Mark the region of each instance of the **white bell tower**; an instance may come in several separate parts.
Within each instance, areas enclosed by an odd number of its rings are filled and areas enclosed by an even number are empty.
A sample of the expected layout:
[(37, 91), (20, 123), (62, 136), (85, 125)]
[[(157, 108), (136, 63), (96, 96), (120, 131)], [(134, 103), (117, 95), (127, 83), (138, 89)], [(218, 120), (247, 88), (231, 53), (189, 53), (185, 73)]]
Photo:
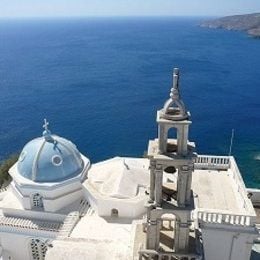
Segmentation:
[[(169, 250), (173, 252), (185, 252), (188, 250), (189, 242), (190, 213), (193, 208), (191, 189), (191, 183), (193, 168), (193, 159), (196, 155), (194, 152), (195, 144), (188, 141), (189, 126), (191, 125), (190, 114), (186, 109), (179, 92), (179, 69), (174, 69), (173, 78), (173, 86), (170, 93), (170, 97), (165, 103), (162, 109), (157, 112), (158, 134), (158, 139), (149, 141), (148, 152), (148, 157), (150, 160), (150, 183), (149, 200), (147, 206), (147, 234), (146, 245), (147, 249), (161, 250), (161, 229), (163, 221), (165, 215), (170, 215), (174, 216), (174, 231), (172, 237), (172, 244)], [(169, 138), (169, 130), (172, 129), (176, 131), (176, 138)], [(174, 181), (167, 181), (166, 174), (173, 176)]]

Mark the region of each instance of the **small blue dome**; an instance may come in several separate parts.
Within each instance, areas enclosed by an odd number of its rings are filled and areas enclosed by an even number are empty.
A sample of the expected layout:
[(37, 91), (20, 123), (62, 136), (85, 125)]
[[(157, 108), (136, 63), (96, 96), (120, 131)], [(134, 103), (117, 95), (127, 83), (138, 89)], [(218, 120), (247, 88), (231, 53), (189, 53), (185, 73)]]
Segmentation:
[(79, 152), (74, 144), (66, 139), (51, 134), (49, 130), (43, 132), (43, 137), (36, 138), (26, 144), (21, 153), (17, 165), (19, 174), (26, 178), (31, 180), (35, 182), (54, 182), (63, 181), (69, 179), (78, 175), (82, 172), (84, 167), (84, 163)]

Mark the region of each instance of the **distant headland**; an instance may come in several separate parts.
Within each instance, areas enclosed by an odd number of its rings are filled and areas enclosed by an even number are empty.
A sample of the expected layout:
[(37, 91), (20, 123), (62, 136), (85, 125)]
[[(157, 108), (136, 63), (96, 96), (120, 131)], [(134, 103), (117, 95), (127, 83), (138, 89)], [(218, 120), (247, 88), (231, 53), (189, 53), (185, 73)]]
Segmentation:
[(260, 13), (252, 13), (254, 14), (236, 15), (232, 16), (228, 16), (217, 19), (205, 21), (200, 24), (201, 27), (205, 27), (217, 29), (217, 28), (221, 28), (229, 30), (234, 30), (243, 31), (247, 32), (250, 36), (257, 38), (260, 38)]

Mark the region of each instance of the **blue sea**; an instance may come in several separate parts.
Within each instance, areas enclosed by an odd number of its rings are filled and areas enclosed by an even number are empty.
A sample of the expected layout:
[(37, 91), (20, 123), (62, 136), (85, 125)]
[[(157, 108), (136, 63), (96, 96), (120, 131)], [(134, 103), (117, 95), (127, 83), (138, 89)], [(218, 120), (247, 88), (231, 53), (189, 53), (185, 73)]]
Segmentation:
[(248, 187), (260, 187), (260, 40), (250, 38), (245, 33), (206, 29), (198, 26), (203, 18), (167, 18), (117, 18), (0, 20), (0, 113), (1, 117), (0, 136), (0, 160), (12, 153), (19, 152), (26, 142), (42, 134), (43, 119), (47, 117), (52, 132), (72, 140), (82, 153), (86, 155), (94, 162), (118, 155), (127, 156), (142, 156), (147, 148), (148, 140), (157, 137), (156, 110), (161, 108), (168, 97), (172, 82), (172, 71), (175, 66), (181, 69), (181, 85), (182, 97), (187, 107), (191, 112), (193, 122), (190, 133), (190, 139), (196, 142), (198, 154), (207, 154), (228, 155), (231, 133), (234, 128), (235, 132), (232, 153), (236, 158), (242, 174)]

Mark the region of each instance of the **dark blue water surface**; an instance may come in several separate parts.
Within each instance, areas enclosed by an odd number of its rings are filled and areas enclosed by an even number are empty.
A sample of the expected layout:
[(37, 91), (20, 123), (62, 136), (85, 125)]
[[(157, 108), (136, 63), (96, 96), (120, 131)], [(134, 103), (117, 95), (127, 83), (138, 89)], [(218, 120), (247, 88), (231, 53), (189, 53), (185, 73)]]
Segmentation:
[(181, 70), (181, 82), (182, 96), (192, 115), (191, 140), (196, 141), (198, 154), (206, 153), (224, 155), (228, 153), (232, 127), (235, 131), (233, 151), (248, 186), (260, 187), (260, 40), (251, 39), (244, 33), (205, 29), (197, 26), (201, 19), (173, 18), (95, 18), (85, 19), (0, 21), (0, 112), (1, 116), (0, 137), (0, 159), (4, 158), (10, 154), (21, 150), (25, 143), (33, 138), (41, 135), (43, 118), (48, 118), (52, 132), (72, 140), (83, 154), (85, 154), (94, 162), (117, 155), (132, 156), (142, 156), (147, 147), (148, 140), (157, 137), (156, 112), (168, 97), (171, 84), (173, 67), (178, 66)]

